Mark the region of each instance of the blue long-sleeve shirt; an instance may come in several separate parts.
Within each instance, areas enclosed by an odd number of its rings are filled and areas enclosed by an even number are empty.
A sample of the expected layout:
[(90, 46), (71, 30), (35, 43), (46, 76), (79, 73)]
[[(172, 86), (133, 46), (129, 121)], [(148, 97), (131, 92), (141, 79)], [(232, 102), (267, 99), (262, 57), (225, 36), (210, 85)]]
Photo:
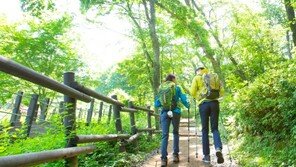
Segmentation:
[[(179, 113), (181, 113), (180, 102), (187, 108), (191, 107), (190, 106), (189, 101), (188, 103), (187, 97), (183, 90), (180, 86), (176, 85), (176, 93), (174, 97), (173, 97), (176, 102), (177, 102), (177, 107), (172, 111), (175, 113), (181, 114)], [(162, 107), (161, 104), (161, 103), (158, 97), (156, 97), (156, 99), (154, 103), (155, 107)]]

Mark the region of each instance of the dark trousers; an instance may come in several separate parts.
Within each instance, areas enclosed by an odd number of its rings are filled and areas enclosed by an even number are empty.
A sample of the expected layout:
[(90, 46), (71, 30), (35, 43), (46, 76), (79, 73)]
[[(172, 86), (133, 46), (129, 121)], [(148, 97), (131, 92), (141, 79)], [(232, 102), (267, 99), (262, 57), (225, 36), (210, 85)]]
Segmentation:
[(222, 144), (218, 128), (219, 108), (219, 102), (217, 101), (212, 101), (210, 102), (205, 102), (199, 105), (199, 109), (202, 127), (202, 139), (203, 153), (204, 155), (208, 155), (210, 154), (209, 143), (209, 121), (210, 119), (211, 127), (211, 132), (213, 133), (213, 137), (215, 149), (219, 148), (222, 149)]

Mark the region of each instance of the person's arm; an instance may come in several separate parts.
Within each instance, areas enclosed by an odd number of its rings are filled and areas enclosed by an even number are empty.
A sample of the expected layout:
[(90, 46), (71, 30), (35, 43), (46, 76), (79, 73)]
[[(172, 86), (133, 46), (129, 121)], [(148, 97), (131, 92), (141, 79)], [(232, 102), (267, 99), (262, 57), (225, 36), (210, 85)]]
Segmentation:
[(161, 104), (159, 99), (158, 96), (157, 96), (154, 102), (154, 106), (157, 108), (161, 107)]
[(182, 104), (187, 108), (191, 107), (190, 106), (190, 105), (187, 98), (186, 94), (185, 94), (183, 89), (179, 86), (177, 86), (177, 94), (181, 100)]
[(197, 94), (197, 89), (198, 85), (197, 80), (197, 76), (195, 76), (192, 81), (190, 92), (190, 95), (194, 98), (196, 98)]

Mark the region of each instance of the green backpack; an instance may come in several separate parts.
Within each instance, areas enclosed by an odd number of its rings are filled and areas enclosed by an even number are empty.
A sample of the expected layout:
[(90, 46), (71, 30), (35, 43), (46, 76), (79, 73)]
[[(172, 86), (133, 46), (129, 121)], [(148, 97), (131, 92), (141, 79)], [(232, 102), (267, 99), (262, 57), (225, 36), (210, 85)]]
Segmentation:
[(166, 82), (162, 83), (159, 88), (159, 92), (158, 94), (159, 100), (161, 104), (163, 109), (168, 110), (174, 110), (172, 109), (176, 108), (176, 103), (174, 97), (176, 93), (175, 84), (175, 83), (166, 81), (168, 82)]
[(221, 86), (219, 78), (217, 74), (215, 73), (206, 73), (208, 74), (204, 74), (202, 77), (205, 85), (206, 91), (202, 96), (203, 97), (207, 99), (215, 99), (219, 98), (220, 94), (220, 86)]

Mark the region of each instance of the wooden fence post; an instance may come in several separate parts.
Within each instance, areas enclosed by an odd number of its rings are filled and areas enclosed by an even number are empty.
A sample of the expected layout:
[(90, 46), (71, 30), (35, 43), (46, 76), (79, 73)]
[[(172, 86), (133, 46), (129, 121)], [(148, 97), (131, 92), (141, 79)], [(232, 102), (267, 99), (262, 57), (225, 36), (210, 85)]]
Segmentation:
[[(152, 114), (149, 110), (147, 114), (148, 128), (152, 128), (151, 120), (151, 116)], [(152, 137), (152, 131), (147, 132), (149, 133), (149, 141)], [(150, 109), (150, 106), (147, 106), (148, 109)]]
[[(115, 120), (115, 124), (116, 128), (118, 134), (122, 134), (123, 132), (121, 120), (120, 114), (121, 106), (114, 104), (113, 107), (113, 111)], [(120, 149), (121, 153), (122, 152), (126, 151), (125, 144), (124, 145), (124, 140), (121, 140)], [(117, 95), (112, 95), (111, 97), (116, 100), (117, 100)]]
[(33, 123), (36, 123), (38, 113), (39, 107), (40, 106), (37, 102), (36, 106), (33, 118)]
[[(113, 111), (115, 120), (115, 124), (117, 132), (117, 133), (121, 134), (123, 132), (122, 127), (122, 125), (120, 115), (120, 106), (115, 104), (113, 106)], [(116, 100), (117, 100), (117, 95), (112, 95), (111, 97)]]
[(109, 108), (108, 117), (107, 124), (111, 124), (110, 123), (112, 112), (112, 105), (110, 105)]
[(42, 102), (40, 108), (41, 106), (41, 110), (39, 120), (40, 122), (44, 122), (46, 118), (47, 114), (47, 112), (50, 100), (49, 98), (45, 98)]
[(17, 126), (15, 125), (19, 124), (20, 120), (20, 105), (22, 100), (23, 92), (19, 91), (17, 94), (17, 96), (15, 100), (14, 106), (11, 117), (10, 122), (11, 126)]
[(94, 104), (94, 99), (92, 99), (90, 106), (90, 108), (88, 110), (86, 124), (86, 126), (89, 126), (91, 122), (93, 112)]
[(31, 129), (33, 121), (33, 117), (34, 117), (37, 105), (38, 97), (38, 95), (37, 94), (33, 94), (31, 97), (31, 98), (28, 110), (27, 111), (26, 121), (25, 122), (27, 127), (26, 136), (28, 137), (30, 134)]
[[(64, 124), (66, 131), (65, 130), (66, 140), (66, 147), (76, 147), (77, 145), (76, 126), (76, 99), (66, 95), (64, 95), (64, 107), (66, 115), (65, 114), (64, 120)], [(64, 73), (64, 84), (68, 86), (73, 87), (75, 81), (75, 77), (73, 72), (68, 72)], [(73, 167), (78, 167), (78, 160), (77, 156), (73, 156), (75, 157), (67, 158), (66, 161), (66, 166)]]
[[(131, 131), (132, 135), (136, 134), (137, 132), (136, 126), (135, 123), (135, 117), (134, 112), (130, 112), (130, 119)], [(131, 101), (128, 102), (128, 107), (131, 108), (135, 107), (133, 106), (133, 102)]]
[(99, 109), (99, 113), (98, 116), (99, 114), (98, 119), (98, 124), (101, 120), (102, 116), (103, 104), (103, 100), (102, 102), (101, 100)]

